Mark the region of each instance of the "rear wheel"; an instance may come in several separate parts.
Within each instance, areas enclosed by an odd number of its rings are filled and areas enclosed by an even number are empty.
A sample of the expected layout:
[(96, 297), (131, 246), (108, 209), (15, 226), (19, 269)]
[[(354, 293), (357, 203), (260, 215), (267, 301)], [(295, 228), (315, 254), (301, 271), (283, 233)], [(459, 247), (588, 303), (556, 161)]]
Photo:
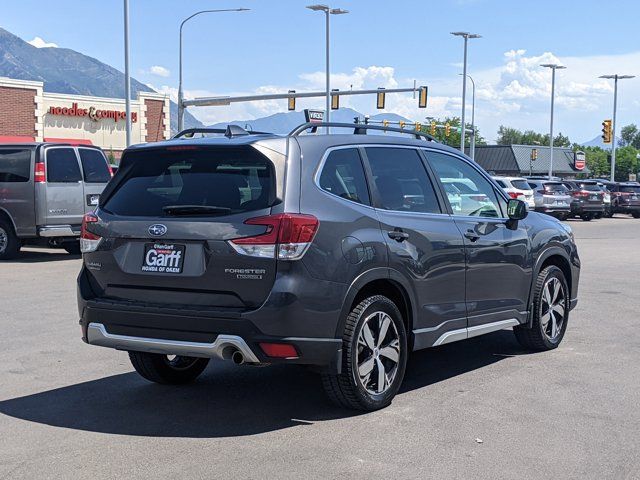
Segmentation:
[(533, 317), (532, 329), (525, 326), (518, 326), (514, 328), (515, 335), (520, 344), (527, 349), (539, 351), (550, 350), (556, 348), (562, 340), (566, 330), (569, 311), (569, 292), (566, 280), (562, 271), (557, 267), (552, 265), (545, 268), (539, 273), (534, 290)]
[(129, 352), (129, 357), (132, 364), (137, 372), (146, 379), (153, 382), (163, 384), (185, 384), (194, 381), (204, 370), (209, 362), (209, 358), (201, 358), (181, 356), (172, 356), (140, 352)]
[(0, 219), (0, 260), (6, 260), (14, 258), (18, 255), (20, 249), (21, 243), (15, 234), (12, 226), (6, 220)]
[(603, 213), (596, 213), (594, 216), (595, 219), (601, 219), (603, 215)]
[(632, 212), (633, 219), (634, 218), (640, 218), (640, 212)]
[(343, 336), (343, 351), (342, 374), (324, 374), (322, 379), (324, 388), (330, 400), (339, 406), (354, 409), (372, 411), (388, 406), (400, 388), (405, 372), (407, 357), (407, 336), (402, 317), (396, 305), (386, 297), (378, 295), (363, 300), (352, 310), (347, 318)]
[(583, 221), (591, 221), (593, 217), (592, 214), (581, 214), (580, 217)]

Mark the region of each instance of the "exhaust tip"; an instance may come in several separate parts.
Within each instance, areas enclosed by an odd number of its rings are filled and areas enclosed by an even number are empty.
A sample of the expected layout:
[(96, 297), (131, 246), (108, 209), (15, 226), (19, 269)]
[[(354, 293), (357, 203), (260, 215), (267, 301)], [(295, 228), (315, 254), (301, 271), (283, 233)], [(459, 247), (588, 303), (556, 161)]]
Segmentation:
[(243, 354), (241, 351), (237, 350), (232, 354), (231, 359), (236, 365), (240, 365), (244, 363), (245, 359)]

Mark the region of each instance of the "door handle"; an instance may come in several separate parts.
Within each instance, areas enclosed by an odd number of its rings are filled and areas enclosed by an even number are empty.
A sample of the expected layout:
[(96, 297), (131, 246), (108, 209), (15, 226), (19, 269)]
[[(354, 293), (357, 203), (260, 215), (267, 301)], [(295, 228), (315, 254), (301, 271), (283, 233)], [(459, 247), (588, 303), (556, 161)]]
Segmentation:
[(398, 228), (388, 232), (388, 236), (398, 242), (401, 242), (409, 238), (409, 234), (405, 232)]
[(464, 233), (464, 236), (472, 242), (473, 242), (477, 241), (480, 237), (476, 232), (470, 229)]

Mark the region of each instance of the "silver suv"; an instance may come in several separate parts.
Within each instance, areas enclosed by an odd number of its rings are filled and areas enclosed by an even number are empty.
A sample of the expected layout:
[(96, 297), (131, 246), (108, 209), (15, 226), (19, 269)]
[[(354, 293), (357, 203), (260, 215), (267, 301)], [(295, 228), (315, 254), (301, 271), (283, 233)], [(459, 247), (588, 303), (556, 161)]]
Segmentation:
[(80, 254), (79, 237), (83, 215), (96, 207), (101, 193), (112, 176), (108, 162), (102, 150), (97, 147), (47, 143), (30, 143), (26, 144), (0, 144), (0, 260), (10, 259), (16, 256), (24, 243), (42, 240), (52, 246), (61, 246), (71, 253)]

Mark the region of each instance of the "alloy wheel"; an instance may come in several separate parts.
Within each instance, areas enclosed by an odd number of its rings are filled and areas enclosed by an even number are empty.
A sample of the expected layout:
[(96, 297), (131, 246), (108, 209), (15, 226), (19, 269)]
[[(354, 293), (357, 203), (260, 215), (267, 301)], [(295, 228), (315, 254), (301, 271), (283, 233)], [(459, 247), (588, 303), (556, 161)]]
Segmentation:
[(358, 378), (362, 386), (371, 394), (379, 395), (388, 390), (393, 383), (397, 373), (400, 360), (400, 342), (397, 328), (389, 315), (382, 311), (377, 311), (366, 317), (360, 330), (357, 341), (357, 356), (356, 361)]
[(541, 322), (543, 331), (546, 336), (551, 342), (555, 343), (561, 334), (565, 320), (566, 308), (566, 296), (563, 286), (558, 278), (553, 277), (546, 282), (543, 290), (541, 304)]
[(0, 228), (0, 253), (3, 253), (6, 249), (8, 245), (8, 235), (6, 231), (1, 227)]

